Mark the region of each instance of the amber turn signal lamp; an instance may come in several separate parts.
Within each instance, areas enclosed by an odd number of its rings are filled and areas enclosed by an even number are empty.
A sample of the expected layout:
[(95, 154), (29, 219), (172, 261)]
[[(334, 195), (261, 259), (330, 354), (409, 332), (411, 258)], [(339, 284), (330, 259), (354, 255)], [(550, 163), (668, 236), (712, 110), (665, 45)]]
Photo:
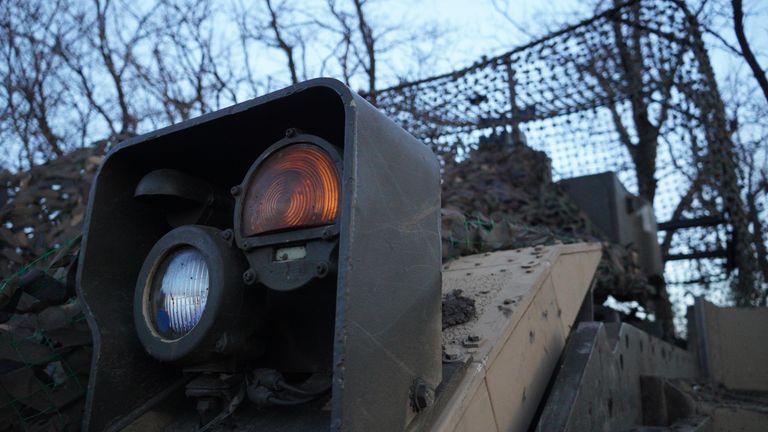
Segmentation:
[(339, 173), (333, 159), (324, 149), (312, 144), (298, 143), (277, 150), (261, 163), (247, 185), (242, 210), (242, 227), (244, 236), (249, 236), (289, 229), (327, 225), (335, 222), (338, 213), (340, 190)]

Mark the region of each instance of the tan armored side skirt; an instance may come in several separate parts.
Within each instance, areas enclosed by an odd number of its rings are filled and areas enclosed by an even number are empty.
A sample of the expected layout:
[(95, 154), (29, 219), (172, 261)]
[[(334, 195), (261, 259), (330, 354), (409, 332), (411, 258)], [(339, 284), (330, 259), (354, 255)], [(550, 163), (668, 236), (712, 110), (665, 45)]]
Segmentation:
[[(464, 368), (451, 376), (433, 409), (429, 430), (457, 432), (514, 431), (527, 429), (551, 376), (577, 314), (588, 290), (601, 255), (601, 245), (594, 244), (555, 245), (468, 256), (449, 263), (443, 271), (443, 293), (449, 293), (461, 288), (463, 295), (474, 298), (477, 309), (477, 318), (468, 323), (445, 329), (443, 333), (445, 352)], [(412, 425), (422, 431), (427, 425)]]

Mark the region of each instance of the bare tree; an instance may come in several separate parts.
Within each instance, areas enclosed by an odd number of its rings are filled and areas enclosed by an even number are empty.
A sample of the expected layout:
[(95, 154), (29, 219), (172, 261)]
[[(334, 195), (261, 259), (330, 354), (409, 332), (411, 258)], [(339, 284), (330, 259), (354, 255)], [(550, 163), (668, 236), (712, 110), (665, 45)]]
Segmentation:
[(765, 221), (768, 214), (768, 148), (768, 122), (764, 121), (768, 113), (768, 104), (753, 95), (757, 90), (756, 85), (745, 85), (743, 74), (736, 68), (724, 79), (731, 129), (731, 135), (739, 162), (739, 175), (742, 186), (747, 220), (750, 225), (754, 240), (758, 271), (763, 286), (760, 303), (765, 305), (768, 300), (768, 226)]
[[(113, 85), (119, 110), (120, 126), (119, 134), (135, 134), (137, 123), (136, 116), (132, 113), (127, 100), (125, 85), (125, 73), (130, 64), (132, 56), (132, 47), (141, 33), (142, 21), (137, 26), (137, 30), (134, 36), (123, 44), (124, 49), (118, 52), (110, 43), (110, 38), (108, 37), (107, 20), (108, 11), (111, 5), (111, 0), (93, 0), (96, 14), (95, 21), (95, 37), (92, 41), (99, 54)], [(109, 15), (116, 16), (114, 13)]]
[[(659, 134), (668, 116), (670, 104), (668, 100), (674, 83), (674, 78), (681, 57), (677, 55), (677, 61), (669, 70), (662, 68), (657, 69), (662, 100), (657, 115), (653, 118), (651, 112), (652, 95), (644, 91), (643, 76), (647, 74), (648, 60), (644, 58), (641, 43), (641, 30), (636, 26), (630, 26), (627, 35), (620, 21), (616, 19), (613, 26), (615, 43), (618, 54), (618, 66), (626, 85), (630, 91), (629, 101), (631, 105), (633, 126), (638, 140), (633, 141), (614, 103), (609, 105), (614, 123), (622, 142), (629, 152), (634, 163), (637, 176), (639, 194), (653, 204), (657, 185), (655, 176)], [(636, 15), (631, 19), (639, 19), (639, 3), (629, 9)]]
[[(747, 249), (754, 248), (755, 260), (755, 284), (763, 287), (755, 286), (751, 292), (756, 295), (738, 297), (736, 302), (765, 303), (768, 295), (768, 242), (765, 225), (768, 196), (765, 190), (768, 155), (768, 124), (765, 119), (768, 114), (768, 84), (765, 73), (748, 41), (748, 30), (745, 23), (750, 13), (745, 11), (741, 0), (700, 0), (697, 15), (706, 34), (713, 39), (713, 47), (722, 49), (730, 58), (731, 68), (721, 79), (721, 85), (727, 89), (723, 93), (726, 105), (730, 139), (733, 143), (733, 150), (738, 159), (737, 169), (744, 208), (744, 217), (749, 227), (749, 234), (753, 240)], [(748, 72), (742, 71), (742, 65), (748, 66)], [(755, 98), (755, 94), (762, 94), (765, 98)]]
[(275, 46), (284, 52), (288, 63), (288, 67), (292, 83), (298, 83), (299, 80), (296, 68), (296, 62), (294, 58), (294, 46), (286, 41), (282, 34), (280, 23), (278, 21), (278, 16), (273, 6), (271, 0), (265, 0), (266, 5), (270, 15), (269, 25), (273, 33), (274, 37)]
[(106, 127), (109, 131), (101, 137), (114, 141), (136, 134), (143, 113), (139, 112), (135, 68), (135, 49), (144, 41), (154, 36), (149, 25), (157, 10), (157, 5), (143, 11), (135, 10), (130, 3), (119, 0), (93, 0), (92, 7), (72, 3), (64, 18), (78, 29), (77, 37), (65, 45), (60, 45), (56, 52), (76, 78), (79, 94), (98, 118), (99, 124), (96, 128)]
[[(288, 0), (264, 0), (260, 7), (250, 8), (242, 4), (236, 4), (235, 11), (243, 45), (251, 48), (244, 48), (246, 54), (260, 45), (277, 50), (284, 60), (284, 68), (293, 83), (312, 76), (328, 75), (337, 76), (350, 86), (357, 86), (374, 103), (376, 98), (376, 89), (380, 87), (382, 79), (382, 65), (391, 72), (386, 78), (397, 79), (407, 76), (406, 69), (425, 63), (440, 56), (437, 51), (415, 49), (421, 43), (439, 44), (445, 34), (437, 23), (417, 26), (410, 26), (396, 19), (376, 13), (384, 3), (370, 0), (326, 0), (322, 7), (309, 7), (299, 8), (300, 2)], [(388, 56), (393, 52), (405, 53), (410, 50), (417, 52), (418, 56), (402, 56), (395, 61)], [(403, 57), (414, 60), (402, 62)]]
[[(235, 71), (228, 44), (217, 44), (215, 18), (217, 14), (213, 2), (209, 0), (198, 1), (184, 0), (164, 0), (158, 3), (157, 22), (158, 29), (145, 46), (152, 54), (146, 59), (134, 59), (134, 65), (149, 106), (162, 107), (162, 123), (175, 123), (238, 101), (238, 88), (243, 80)], [(156, 112), (152, 108), (148, 113), (151, 119)]]
[(744, 13), (742, 0), (732, 0), (731, 3), (733, 11), (733, 26), (739, 46), (741, 50), (741, 54), (751, 70), (754, 77), (758, 83), (767, 102), (768, 102), (768, 80), (765, 71), (761, 66), (751, 48), (746, 36), (744, 25)]
[(48, 158), (60, 156), (74, 145), (78, 123), (72, 114), (80, 112), (81, 108), (75, 101), (60, 59), (55, 53), (59, 46), (68, 40), (71, 30), (57, 22), (57, 17), (67, 9), (67, 2), (63, 0), (50, 2), (35, 1), (25, 2), (6, 2), (2, 4), (4, 18), (0, 21), (0, 37), (3, 59), (0, 73), (2, 77), (1, 118), (4, 124), (2, 131), (5, 144), (18, 142), (21, 166), (30, 167)]
[[(405, 19), (382, 18), (376, 9), (386, 3), (370, 0), (326, 0), (331, 20), (317, 23), (337, 36), (337, 41), (329, 55), (340, 67), (345, 80), (349, 83), (358, 75), (362, 81), (363, 91), (368, 99), (375, 104), (377, 99), (377, 91), (381, 86), (383, 75), (390, 74), (389, 79), (395, 78), (398, 82), (419, 79), (435, 73), (435, 66), (442, 55), (448, 30), (443, 26), (435, 22), (417, 23), (409, 22)], [(406, 66), (399, 69), (393, 68), (393, 63), (402, 63)], [(401, 62), (405, 55), (411, 61)], [(429, 49), (421, 49), (422, 45), (428, 45)], [(398, 55), (397, 59), (393, 58), (394, 52)]]
[(353, 36), (355, 32), (352, 15), (343, 10), (338, 4), (336, 0), (327, 0), (327, 7), (332, 19), (330, 21), (314, 19), (315, 24), (319, 27), (324, 29), (336, 35), (337, 41), (327, 56), (323, 59), (321, 71), (325, 70), (326, 66), (330, 60), (334, 60), (339, 64), (343, 81), (350, 86), (350, 80), (355, 74), (357, 69), (357, 65), (352, 57), (353, 47)]
[(236, 5), (235, 14), (245, 55), (254, 48), (248, 42), (254, 42), (279, 51), (284, 56), (286, 70), (290, 79), (290, 83), (294, 84), (306, 78), (307, 67), (305, 55), (308, 36), (315, 25), (311, 20), (305, 19), (296, 7), (296, 1), (284, 0), (277, 2), (273, 0), (264, 0), (262, 5), (265, 9), (254, 8), (241, 4)]
[(368, 85), (367, 92), (371, 101), (375, 104), (376, 100), (377, 68), (376, 63), (377, 59), (377, 55), (376, 47), (377, 39), (371, 26), (368, 21), (364, 7), (367, 0), (353, 0), (357, 21), (362, 48), (362, 53), (355, 51), (359, 62), (367, 76)]
[[(640, 196), (653, 203), (657, 189), (656, 165), (661, 132), (668, 118), (672, 103), (673, 89), (677, 83), (675, 79), (683, 60), (682, 52), (670, 52), (670, 61), (663, 61), (645, 52), (643, 44), (644, 30), (641, 25), (631, 25), (639, 22), (641, 10), (639, 1), (622, 9), (628, 16), (612, 15), (612, 37), (589, 40), (585, 37), (581, 43), (591, 47), (592, 55), (579, 65), (580, 72), (597, 81), (600, 89), (606, 96), (607, 106), (620, 141), (627, 150), (633, 162)], [(628, 110), (621, 109), (626, 102)], [(615, 7), (621, 3), (614, 0)]]
[[(396, 18), (374, 12), (384, 4), (368, 0), (328, 0), (322, 4), (290, 0), (263, 0), (259, 3), (217, 2), (210, 0), (160, 0), (138, 3), (127, 0), (31, 0), (23, 2), (0, 2), (0, 38), (2, 42), (0, 76), (0, 133), (6, 153), (21, 155), (12, 165), (24, 168), (60, 156), (75, 147), (106, 139), (110, 144), (145, 130), (180, 121), (283, 85), (320, 75), (336, 76), (374, 98), (382, 80), (392, 81), (409, 75), (408, 69), (437, 57), (437, 52), (422, 50), (411, 62), (409, 55), (392, 56), (438, 40), (439, 32), (425, 31), (438, 25), (411, 29)], [(271, 71), (276, 59), (283, 66), (278, 72)], [(227, 31), (230, 22), (238, 31)], [(270, 56), (271, 49), (281, 55)]]

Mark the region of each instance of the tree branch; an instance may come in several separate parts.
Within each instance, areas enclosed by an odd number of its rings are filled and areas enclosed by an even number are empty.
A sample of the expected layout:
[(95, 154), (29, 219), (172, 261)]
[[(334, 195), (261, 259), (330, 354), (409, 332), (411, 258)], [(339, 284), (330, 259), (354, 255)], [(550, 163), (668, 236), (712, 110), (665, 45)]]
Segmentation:
[(745, 35), (744, 26), (744, 16), (742, 0), (732, 0), (734, 29), (743, 56), (752, 71), (755, 78), (758, 82), (766, 100), (768, 103), (768, 80), (764, 71), (753, 53)]

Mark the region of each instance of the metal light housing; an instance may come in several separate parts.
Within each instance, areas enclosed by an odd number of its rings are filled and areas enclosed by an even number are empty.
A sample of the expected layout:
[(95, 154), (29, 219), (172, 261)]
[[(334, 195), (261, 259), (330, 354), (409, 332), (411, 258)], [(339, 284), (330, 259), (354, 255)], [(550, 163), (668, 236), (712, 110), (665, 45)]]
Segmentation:
[(250, 266), (245, 278), (249, 282), (259, 282), (274, 290), (287, 291), (299, 288), (314, 280), (323, 278), (336, 273), (336, 258), (339, 232), (338, 219), (341, 183), (340, 174), (343, 169), (342, 159), (336, 147), (318, 136), (300, 133), (292, 128), (287, 130), (287, 136), (269, 147), (251, 166), (240, 185), (233, 187), (236, 196), (234, 228), (236, 242), (247, 256)]
[[(177, 218), (178, 207), (158, 209), (152, 196), (187, 196), (182, 185), (193, 184), (178, 172), (199, 179), (216, 191), (242, 185), (254, 163), (292, 130), (324, 141), (338, 152), (339, 202), (334, 222), (291, 229), (285, 227), (244, 236), (233, 226), (208, 226), (206, 230), (231, 228), (239, 239), (232, 250), (248, 258), (242, 269), (228, 271), (221, 278), (237, 278), (242, 285), (247, 269), (258, 270), (256, 277), (244, 290), (264, 293), (264, 322), (259, 331), (265, 340), (264, 366), (286, 373), (332, 373), (330, 409), (282, 411), (291, 415), (263, 417), (283, 429), (304, 430), (311, 421), (324, 425), (319, 429), (370, 432), (404, 430), (418, 414), (412, 407), (411, 395), (415, 382), (435, 389), (441, 380), (441, 317), (440, 185), (439, 164), (431, 150), (395, 124), (344, 84), (328, 78), (299, 83), (286, 89), (122, 142), (109, 153), (95, 177), (89, 200), (78, 272), (78, 293), (93, 334), (94, 352), (83, 425), (85, 431), (119, 430), (185, 385), (185, 377), (177, 363), (159, 360), (138, 333), (131, 304), (145, 261), (157, 243), (175, 229), (174, 224), (198, 217)], [(206, 306), (200, 321), (177, 342), (201, 338), (197, 349), (216, 350), (217, 324), (203, 336), (208, 313), (216, 310), (217, 277), (214, 268), (222, 268), (235, 258), (214, 263), (215, 253), (207, 257), (211, 279)], [(307, 281), (297, 276), (289, 282), (278, 282), (280, 260), (305, 265)], [(135, 197), (141, 179), (173, 178), (180, 185), (170, 192), (155, 186)], [(312, 259), (311, 247), (327, 248), (327, 272)], [(200, 235), (206, 242), (216, 243), (212, 235)], [(261, 250), (265, 257), (248, 256)]]
[[(221, 231), (210, 227), (194, 225), (187, 225), (169, 231), (150, 250), (138, 275), (134, 299), (134, 320), (137, 333), (144, 348), (152, 357), (162, 361), (200, 361), (231, 352), (243, 344), (247, 336), (256, 326), (260, 315), (258, 293), (253, 290), (247, 290), (240, 276), (246, 266), (242, 255), (228, 242), (222, 238)], [(192, 267), (190, 271), (183, 267)], [(168, 273), (175, 270), (175, 275)]]

